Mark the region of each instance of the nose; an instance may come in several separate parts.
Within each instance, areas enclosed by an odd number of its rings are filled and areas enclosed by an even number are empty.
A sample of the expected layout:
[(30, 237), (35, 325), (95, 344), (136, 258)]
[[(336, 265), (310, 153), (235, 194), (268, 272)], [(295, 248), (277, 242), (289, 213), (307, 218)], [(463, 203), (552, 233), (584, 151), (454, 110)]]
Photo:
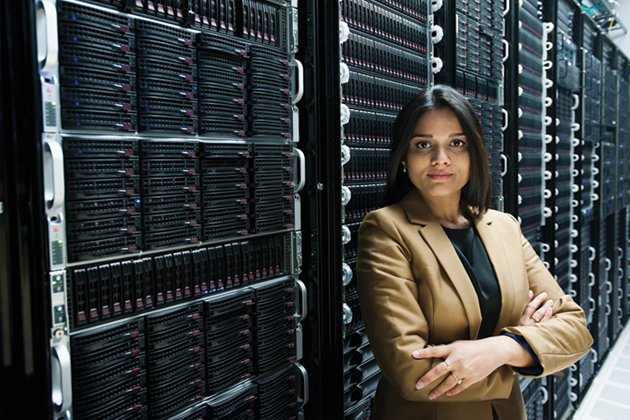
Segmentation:
[(432, 162), (430, 162), (434, 165), (447, 165), (451, 163), (450, 158), (447, 151), (445, 147), (438, 146), (440, 147), (435, 147), (434, 152), (432, 156)]

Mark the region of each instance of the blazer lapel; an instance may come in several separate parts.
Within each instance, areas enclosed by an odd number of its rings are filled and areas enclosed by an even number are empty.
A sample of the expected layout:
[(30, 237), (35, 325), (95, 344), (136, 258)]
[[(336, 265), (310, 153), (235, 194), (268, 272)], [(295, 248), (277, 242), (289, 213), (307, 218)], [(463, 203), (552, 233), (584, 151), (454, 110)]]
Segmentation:
[(483, 243), (491, 263), (493, 267), (499, 284), (501, 295), (501, 309), (495, 330), (495, 334), (507, 324), (515, 309), (516, 299), (513, 276), (510, 270), (509, 261), (509, 257), (505, 252), (505, 247), (502, 241), (499, 233), (492, 225), (492, 219), (487, 213), (482, 217), (476, 220), (475, 225), (480, 238)]
[(432, 251), (456, 290), (465, 309), (468, 318), (470, 338), (475, 339), (478, 334), (482, 319), (477, 296), (473, 285), (450, 240), (440, 225), (435, 219), (415, 188), (401, 200), (400, 204), (404, 209), (411, 224), (419, 225), (419, 233)]

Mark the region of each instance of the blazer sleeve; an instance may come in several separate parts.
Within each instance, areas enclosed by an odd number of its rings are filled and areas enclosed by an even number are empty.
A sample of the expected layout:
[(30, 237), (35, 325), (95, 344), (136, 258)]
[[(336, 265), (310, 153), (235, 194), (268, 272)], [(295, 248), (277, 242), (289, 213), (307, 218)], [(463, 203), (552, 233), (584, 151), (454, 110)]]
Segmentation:
[[(548, 293), (548, 298), (554, 301), (552, 318), (545, 322), (521, 327), (517, 326), (503, 328), (500, 333), (508, 333), (522, 336), (529, 344), (534, 352), (538, 357), (543, 370), (541, 374), (531, 377), (538, 377), (547, 375), (569, 367), (587, 354), (593, 342), (593, 338), (588, 330), (585, 315), (582, 309), (571, 297), (564, 292), (544, 265), (528, 241), (521, 233), (520, 235), (527, 279), (529, 283), (529, 288), (533, 291), (535, 296), (543, 292)], [(509, 216), (516, 225), (520, 234), (520, 227), (515, 219)]]
[[(412, 351), (434, 345), (429, 340), (429, 326), (425, 315), (418, 302), (418, 288), (411, 266), (412, 257), (397, 228), (387, 215), (375, 216), (372, 212), (364, 220), (360, 229), (357, 262), (357, 284), (362, 315), (373, 352), (384, 376), (389, 383), (405, 400), (430, 402), (428, 395), (439, 383), (417, 391), (415, 385), (423, 375), (444, 359), (429, 359), (417, 360), (412, 357)], [(445, 402), (483, 401), (508, 398), (511, 392), (514, 375), (510, 368), (504, 366), (457, 395), (438, 399)]]

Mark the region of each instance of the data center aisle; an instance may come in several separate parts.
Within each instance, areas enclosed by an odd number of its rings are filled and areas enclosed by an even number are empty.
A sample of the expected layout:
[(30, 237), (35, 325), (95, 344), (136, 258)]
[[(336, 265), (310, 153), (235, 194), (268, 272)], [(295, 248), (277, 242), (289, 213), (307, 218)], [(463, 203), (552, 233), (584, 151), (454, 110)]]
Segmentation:
[(625, 328), (598, 373), (575, 414), (572, 420), (617, 420), (630, 418), (630, 383), (628, 379), (630, 374), (630, 328)]

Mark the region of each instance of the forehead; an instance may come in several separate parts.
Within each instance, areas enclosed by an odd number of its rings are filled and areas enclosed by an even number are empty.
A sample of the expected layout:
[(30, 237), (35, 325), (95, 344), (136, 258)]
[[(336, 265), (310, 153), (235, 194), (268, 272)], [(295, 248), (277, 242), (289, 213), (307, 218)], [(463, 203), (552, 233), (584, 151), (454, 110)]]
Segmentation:
[(419, 135), (419, 134), (436, 136), (443, 135), (449, 135), (457, 133), (463, 133), (461, 125), (454, 111), (449, 108), (443, 108), (441, 109), (431, 110), (427, 111), (420, 116), (416, 122), (414, 130), (414, 135)]

